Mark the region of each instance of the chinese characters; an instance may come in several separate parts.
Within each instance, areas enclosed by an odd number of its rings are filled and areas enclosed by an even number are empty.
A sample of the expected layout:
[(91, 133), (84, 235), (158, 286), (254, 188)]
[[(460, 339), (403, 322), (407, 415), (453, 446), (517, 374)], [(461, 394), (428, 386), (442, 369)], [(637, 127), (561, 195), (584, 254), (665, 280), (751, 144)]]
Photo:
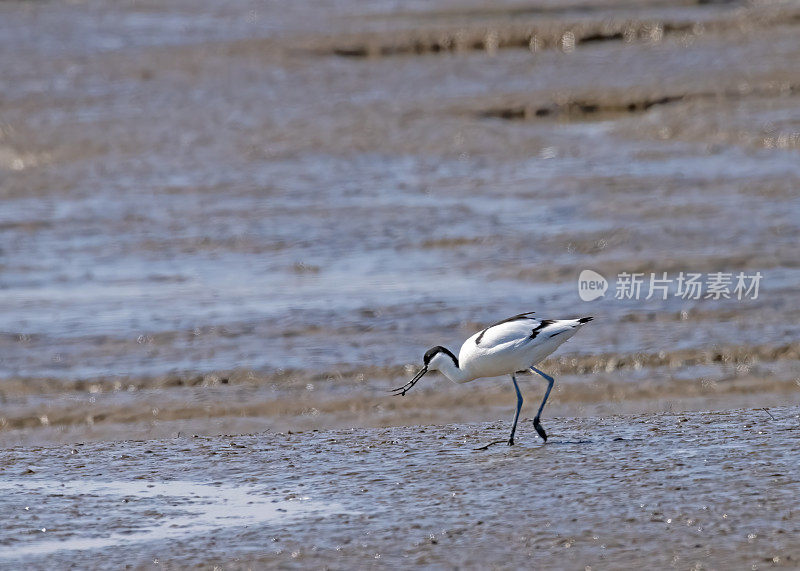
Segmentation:
[(763, 277), (760, 271), (755, 274), (716, 272), (706, 274), (687, 272), (679, 272), (675, 277), (670, 277), (667, 272), (655, 273), (633, 272), (635, 273), (622, 272), (617, 275), (614, 298), (620, 300), (659, 299), (666, 300), (670, 295), (688, 300), (697, 300), (704, 299), (717, 300), (721, 299), (758, 300), (760, 283)]

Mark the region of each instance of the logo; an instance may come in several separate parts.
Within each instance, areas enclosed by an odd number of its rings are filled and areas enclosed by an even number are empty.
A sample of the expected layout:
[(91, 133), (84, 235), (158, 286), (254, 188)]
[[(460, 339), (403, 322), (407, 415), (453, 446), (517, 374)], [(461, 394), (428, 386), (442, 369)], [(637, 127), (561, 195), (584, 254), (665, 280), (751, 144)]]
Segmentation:
[(578, 285), (578, 293), (581, 300), (588, 302), (603, 296), (608, 288), (608, 282), (602, 275), (592, 270), (585, 269), (579, 274)]

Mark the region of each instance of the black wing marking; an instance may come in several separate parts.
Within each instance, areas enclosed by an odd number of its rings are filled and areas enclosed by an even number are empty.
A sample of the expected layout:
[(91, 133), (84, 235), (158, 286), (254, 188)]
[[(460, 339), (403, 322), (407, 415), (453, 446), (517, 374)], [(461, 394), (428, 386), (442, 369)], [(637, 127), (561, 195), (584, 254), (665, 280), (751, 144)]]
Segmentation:
[(555, 323), (555, 320), (546, 319), (541, 322), (537, 327), (533, 329), (529, 338), (531, 339), (535, 339), (542, 329), (546, 328), (546, 327)]
[(478, 346), (487, 330), (491, 328), (505, 323), (523, 319), (534, 319), (527, 316), (530, 316), (536, 312), (526, 312), (505, 319), (498, 322), (494, 323), (482, 330), (478, 337), (477, 337), (475, 341)]
[[(532, 332), (529, 339), (534, 339), (542, 330), (548, 326), (557, 322), (557, 320), (543, 320)], [(577, 320), (580, 325), (587, 323), (593, 320), (593, 317), (584, 317)], [(550, 337), (553, 337), (562, 333), (568, 331), (568, 329), (561, 329), (551, 334)], [(572, 325), (572, 328), (574, 328), (578, 325)]]

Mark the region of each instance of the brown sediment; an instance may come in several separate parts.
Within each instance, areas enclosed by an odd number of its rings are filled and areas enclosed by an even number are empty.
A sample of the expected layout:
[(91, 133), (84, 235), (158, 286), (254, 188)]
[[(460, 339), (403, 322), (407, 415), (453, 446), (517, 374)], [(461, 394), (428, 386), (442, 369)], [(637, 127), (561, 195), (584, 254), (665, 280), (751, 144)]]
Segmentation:
[(616, 92), (595, 93), (585, 96), (578, 94), (562, 95), (552, 102), (540, 104), (501, 106), (478, 112), (478, 117), (510, 120), (561, 119), (585, 121), (592, 118), (603, 119), (614, 116), (644, 113), (655, 107), (703, 101), (731, 102), (747, 98), (797, 96), (800, 92), (800, 84), (769, 82), (762, 85), (753, 85), (749, 83), (740, 88), (667, 94), (661, 93), (643, 94), (637, 95), (634, 90), (620, 90)]
[[(138, 434), (157, 431), (156, 425), (163, 423), (168, 431), (176, 431), (187, 421), (202, 420), (213, 428), (215, 421), (228, 419), (245, 421), (262, 429), (323, 429), (352, 426), (390, 426), (497, 418), (502, 418), (511, 405), (509, 388), (503, 382), (486, 385), (471, 385), (468, 389), (439, 386), (415, 391), (400, 399), (388, 394), (377, 396), (375, 390), (360, 390), (345, 398), (313, 393), (275, 394), (268, 391), (249, 391), (242, 395), (219, 393), (221, 403), (209, 402), (198, 393), (179, 394), (162, 388), (162, 395), (142, 395), (133, 402), (115, 403), (114, 393), (101, 400), (26, 406), (19, 405), (0, 416), (0, 433), (13, 440), (18, 430), (62, 430), (73, 427), (114, 434), (127, 425)], [(564, 374), (566, 367), (541, 365), (559, 378), (558, 388), (549, 402), (550, 414), (589, 415), (606, 410), (656, 412), (676, 401), (688, 409), (728, 408), (730, 403), (769, 404), (794, 402), (798, 398), (800, 386), (797, 377), (771, 374), (768, 378), (748, 373), (749, 369), (721, 368), (698, 379), (685, 379), (654, 373), (654, 379), (633, 381), (607, 374), (622, 368), (649, 370), (646, 365), (609, 360), (606, 367), (591, 378)], [(536, 401), (539, 393), (528, 388), (524, 391), (530, 401)], [(707, 362), (717, 364), (725, 357), (718, 355)]]
[[(347, 425), (382, 426), (484, 417), (488, 411), (498, 412), (508, 405), (508, 389), (501, 383), (472, 383), (468, 388), (443, 386), (415, 391), (402, 399), (393, 399), (376, 385), (379, 378), (386, 389), (408, 375), (408, 366), (339, 373), (335, 382), (327, 375), (311, 375), (302, 371), (287, 371), (273, 376), (241, 371), (229, 374), (118, 381), (113, 387), (101, 382), (77, 382), (66, 390), (93, 396), (59, 402), (25, 402), (23, 394), (43, 394), (41, 386), (29, 379), (18, 383), (15, 393), (16, 405), (0, 415), (0, 432), (47, 427), (147, 425), (153, 422), (174, 424), (195, 419), (257, 419), (256, 423), (265, 427), (287, 426), (325, 428)], [(686, 402), (697, 401), (713, 408), (738, 397), (765, 399), (765, 395), (793, 397), (800, 386), (800, 380), (791, 372), (800, 362), (800, 343), (790, 343), (780, 346), (719, 347), (702, 350), (692, 349), (623, 355), (568, 355), (544, 361), (541, 366), (560, 379), (553, 404), (580, 405), (580, 411), (613, 406), (620, 410), (658, 410), (666, 402), (678, 400)], [(334, 382), (341, 391), (349, 386), (344, 397), (326, 390), (310, 391), (306, 388)], [(754, 372), (778, 363), (784, 372), (774, 372), (765, 377)], [(685, 378), (682, 372), (701, 368), (700, 378)], [(218, 392), (219, 400), (202, 396), (211, 388)], [(68, 387), (55, 388), (53, 381), (47, 381), (50, 390), (62, 392)], [(145, 391), (130, 398), (129, 391)], [(637, 380), (627, 379), (633, 373)]]
[[(588, 19), (571, 20), (557, 19), (543, 23), (532, 19), (521, 23), (503, 21), (484, 24), (476, 24), (468, 21), (456, 27), (440, 27), (427, 30), (417, 29), (376, 33), (360, 33), (350, 38), (340, 36), (329, 40), (330, 44), (308, 48), (317, 53), (354, 58), (382, 57), (476, 51), (493, 52), (504, 49), (527, 49), (533, 51), (556, 48), (569, 51), (577, 46), (609, 42), (656, 42), (673, 37), (685, 39), (704, 34), (725, 32), (730, 30), (743, 32), (783, 25), (792, 25), (800, 21), (800, 12), (789, 8), (774, 10), (752, 9), (728, 10), (717, 17), (699, 20), (688, 18), (680, 20), (660, 19), (636, 19), (617, 16), (600, 21)], [(494, 15), (511, 19), (526, 15), (498, 10)]]
[(568, 49), (577, 45), (608, 41), (639, 41), (678, 32), (691, 33), (694, 29), (691, 23), (634, 22), (621, 21), (601, 24), (593, 23), (568, 23), (539, 26), (502, 25), (473, 28), (465, 27), (454, 30), (439, 30), (427, 32), (414, 31), (367, 37), (359, 36), (351, 40), (344, 38), (335, 40), (340, 46), (328, 48), (318, 48), (318, 53), (329, 53), (337, 56), (358, 58), (432, 54), (452, 52), (485, 51), (490, 53), (502, 49), (527, 49), (534, 51), (559, 47)]
[[(40, 394), (83, 393), (93, 394), (191, 387), (213, 388), (227, 385), (272, 386), (280, 389), (305, 388), (306, 384), (331, 383), (338, 386), (369, 387), (375, 384), (369, 379), (398, 379), (407, 376), (412, 365), (368, 366), (350, 369), (342, 367), (333, 372), (316, 372), (300, 369), (289, 369), (268, 373), (245, 370), (235, 370), (201, 374), (173, 374), (151, 377), (117, 377), (112, 379), (70, 380), (55, 378), (30, 378), (6, 379), (0, 389), (0, 396), (10, 399), (19, 396)], [(759, 362), (790, 361), (800, 360), (800, 342), (790, 342), (778, 345), (720, 345), (712, 347), (665, 350), (654, 353), (641, 352), (629, 353), (570, 354), (549, 358), (541, 365), (559, 374), (583, 375), (620, 370), (666, 367), (676, 369), (701, 365), (752, 365)], [(657, 320), (685, 321), (690, 316), (678, 314), (670, 316), (650, 314), (631, 314), (622, 321), (651, 322)], [(703, 314), (695, 311), (690, 318), (697, 319)], [(479, 329), (481, 324), (466, 324)]]
[(453, 237), (451, 238), (441, 238), (425, 240), (421, 243), (421, 248), (441, 248), (445, 249), (456, 248), (464, 246), (488, 245), (492, 239), (483, 237)]

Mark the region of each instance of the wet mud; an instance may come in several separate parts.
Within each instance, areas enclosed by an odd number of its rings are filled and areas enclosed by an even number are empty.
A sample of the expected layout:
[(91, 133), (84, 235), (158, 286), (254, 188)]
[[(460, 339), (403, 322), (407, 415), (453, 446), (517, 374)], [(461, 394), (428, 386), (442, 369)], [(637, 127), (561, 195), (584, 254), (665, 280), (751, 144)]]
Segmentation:
[(474, 448), (507, 435), (508, 425), (500, 422), (425, 426), (203, 437), (183, 436), (170, 439), (7, 449), (0, 452), (3, 498), (0, 502), (7, 521), (0, 532), (0, 562), (41, 569), (55, 565), (152, 567), (219, 566), (224, 568), (281, 567), (526, 567), (531, 565), (560, 568), (702, 567), (795, 568), (800, 560), (800, 516), (795, 501), (800, 488), (796, 466), (796, 443), (800, 428), (796, 406), (711, 413), (670, 413), (583, 419), (550, 417), (544, 421), (551, 438), (543, 445), (529, 422), (522, 423), (515, 447), (497, 446), (478, 452)]

